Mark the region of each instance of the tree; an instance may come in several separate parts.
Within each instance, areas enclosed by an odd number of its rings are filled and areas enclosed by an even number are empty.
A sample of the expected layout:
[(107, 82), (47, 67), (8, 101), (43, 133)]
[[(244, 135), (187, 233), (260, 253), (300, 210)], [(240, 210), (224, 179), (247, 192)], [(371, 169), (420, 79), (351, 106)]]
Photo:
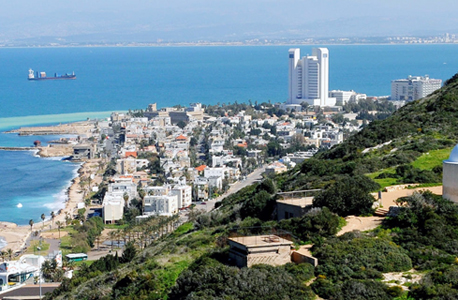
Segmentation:
[(56, 215), (55, 215), (54, 211), (51, 211), (50, 215), (51, 217), (52, 223), (52, 227), (54, 224), (54, 219)]
[(7, 253), (8, 256), (10, 261), (12, 260), (13, 252), (13, 250), (11, 249), (7, 249), (6, 253)]
[(60, 238), (60, 231), (63, 226), (63, 223), (61, 221), (57, 221), (56, 224), (58, 230), (59, 236), (59, 240)]
[(341, 216), (356, 215), (365, 215), (373, 213), (372, 205), (375, 200), (373, 196), (369, 194), (372, 191), (376, 190), (381, 187), (369, 178), (365, 176), (357, 176), (343, 175), (341, 179), (332, 184), (325, 190), (320, 193), (313, 199), (313, 207), (328, 207), (333, 212)]
[(128, 205), (129, 196), (126, 191), (123, 195), (123, 198), (125, 202), (125, 206), (127, 209)]
[(146, 195), (146, 193), (144, 189), (140, 188), (138, 191), (139, 196), (141, 199), (141, 210), (143, 213), (144, 205), (144, 199)]
[(121, 258), (121, 262), (124, 263), (130, 262), (135, 256), (137, 251), (134, 245), (134, 242), (131, 241), (126, 244), (124, 251)]
[(42, 229), (44, 229), (44, 221), (46, 217), (45, 214), (43, 214), (41, 215), (42, 223)]
[(5, 261), (7, 256), (7, 253), (4, 251), (0, 251), (0, 256), (2, 259), (2, 261)]
[(186, 128), (187, 123), (186, 122), (181, 120), (181, 121), (178, 122), (177, 125), (179, 127), (182, 129), (184, 129), (185, 126)]
[(114, 241), (116, 238), (117, 232), (115, 231), (110, 231), (108, 235), (109, 235), (111, 242), (111, 251), (113, 251), (113, 247)]
[(33, 229), (34, 222), (33, 219), (31, 219), (29, 220), (29, 224), (31, 227), (31, 232)]
[(272, 214), (275, 208), (276, 202), (274, 198), (265, 190), (261, 190), (261, 191), (257, 193), (253, 198), (245, 202), (241, 210), (242, 217), (244, 218), (249, 217), (258, 218), (262, 220), (267, 221), (272, 219)]

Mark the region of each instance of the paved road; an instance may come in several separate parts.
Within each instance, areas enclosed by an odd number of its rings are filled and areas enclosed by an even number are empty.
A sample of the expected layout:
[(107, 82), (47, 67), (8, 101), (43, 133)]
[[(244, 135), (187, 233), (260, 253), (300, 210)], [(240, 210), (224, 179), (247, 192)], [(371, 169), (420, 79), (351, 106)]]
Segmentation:
[[(33, 296), (37, 296), (29, 299), (39, 299), (40, 290), (39, 292), (40, 287), (39, 287), (38, 283), (37, 285), (33, 284), (34, 285), (26, 285), (22, 287), (6, 293), (0, 294), (0, 299), (2, 299), (8, 297), (17, 296), (15, 297), (22, 296), (28, 297)], [(42, 286), (42, 295), (43, 295), (48, 292), (51, 292), (61, 284), (59, 283), (43, 283)]]
[(224, 194), (214, 199), (209, 200), (203, 203), (207, 203), (204, 205), (200, 204), (199, 203), (198, 208), (206, 211), (210, 211), (214, 208), (215, 204), (215, 203), (220, 201), (226, 197), (237, 192), (242, 189), (254, 183), (258, 180), (262, 180), (262, 174), (265, 170), (265, 166), (257, 169), (253, 172), (248, 175), (246, 180), (236, 182), (236, 183), (232, 185), (228, 191)]

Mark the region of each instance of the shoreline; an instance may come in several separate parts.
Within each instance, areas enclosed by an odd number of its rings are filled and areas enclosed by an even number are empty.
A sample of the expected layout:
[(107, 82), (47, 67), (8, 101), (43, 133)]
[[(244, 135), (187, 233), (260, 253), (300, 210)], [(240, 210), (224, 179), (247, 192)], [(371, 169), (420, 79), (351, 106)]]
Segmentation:
[[(53, 221), (47, 214), (45, 221), (33, 224), (33, 228), (28, 225), (19, 225), (15, 223), (3, 221), (0, 220), (0, 237), (2, 241), (0, 250), (4, 251), (10, 249), (15, 253), (20, 252), (25, 249), (32, 232), (38, 231), (40, 233), (45, 230), (57, 228), (55, 222), (59, 221), (66, 225), (65, 220), (68, 214), (71, 219), (77, 214), (77, 204), (84, 201), (86, 188), (79, 186), (84, 175), (88, 176), (98, 171), (99, 158), (82, 162), (74, 162), (78, 165), (72, 172), (72, 178), (66, 183), (64, 187), (55, 194), (51, 195), (55, 200), (51, 202), (43, 203), (43, 205), (55, 205), (59, 208), (49, 210), (55, 212), (56, 215)], [(15, 130), (17, 134), (22, 130), (31, 131), (34, 136), (47, 130), (55, 132), (57, 131), (59, 135), (69, 134), (69, 132), (80, 134), (90, 134), (93, 124), (89, 121), (79, 121), (63, 124), (58, 124), (50, 126), (34, 127), (22, 127)], [(31, 148), (19, 147), (8, 147), (23, 151), (32, 151), (34, 156), (44, 159), (62, 158), (63, 153), (61, 147), (35, 147)], [(95, 163), (97, 170), (92, 171)], [(63, 196), (63, 201), (60, 201), (60, 196)], [(98, 183), (95, 179), (93, 185)], [(2, 245), (6, 242), (6, 245)]]
[[(79, 185), (82, 175), (90, 172), (91, 166), (99, 161), (98, 159), (81, 163), (77, 171), (77, 175), (69, 181), (69, 185), (64, 188), (63, 190), (66, 195), (65, 207), (56, 212), (56, 216), (53, 221), (47, 215), (47, 219), (43, 222), (34, 223), (32, 230), (29, 225), (19, 225), (15, 223), (0, 221), (0, 238), (6, 242), (6, 245), (2, 248), (0, 250), (3, 251), (10, 249), (15, 253), (23, 251), (30, 237), (32, 232), (38, 231), (40, 233), (50, 229), (55, 229), (58, 227), (54, 224), (59, 221), (66, 225), (65, 220), (68, 213), (72, 221), (75, 214), (76, 214), (78, 202), (84, 202), (84, 194)], [(44, 226), (45, 230), (41, 230)]]

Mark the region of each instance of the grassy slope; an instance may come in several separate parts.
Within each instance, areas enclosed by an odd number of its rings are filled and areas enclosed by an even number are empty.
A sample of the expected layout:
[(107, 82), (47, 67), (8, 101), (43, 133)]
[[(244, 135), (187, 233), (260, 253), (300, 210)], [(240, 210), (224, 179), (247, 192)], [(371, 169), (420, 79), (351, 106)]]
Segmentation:
[[(453, 147), (447, 147), (447, 148), (435, 150), (432, 150), (423, 154), (413, 162), (410, 164), (414, 167), (423, 170), (431, 170), (437, 166), (442, 166), (442, 161), (448, 159)], [(376, 177), (382, 173), (395, 173), (395, 167), (391, 167), (372, 173), (366, 175), (371, 178), (375, 181), (380, 184), (382, 191), (385, 187), (398, 184), (397, 179), (393, 178), (388, 178), (376, 179)]]
[(415, 167), (424, 170), (424, 169), (428, 170), (432, 170), (434, 167), (438, 166), (442, 166), (442, 161), (448, 159), (453, 148), (454, 147), (449, 147), (443, 149), (433, 150), (426, 153), (424, 153), (415, 161), (411, 164)]
[[(57, 299), (86, 299), (87, 295), (91, 294), (92, 299), (104, 299), (111, 295), (113, 286), (123, 278), (134, 278), (139, 282), (133, 283), (129, 287), (129, 294), (134, 295), (144, 288), (141, 284), (153, 287), (155, 292), (160, 299), (166, 299), (171, 287), (175, 284), (176, 280), (181, 272), (187, 268), (198, 258), (212, 251), (215, 246), (215, 240), (219, 234), (212, 234), (212, 230), (188, 231), (192, 228), (192, 224), (186, 223), (181, 226), (172, 234), (159, 240), (149, 247), (140, 252), (133, 262), (122, 266), (116, 271), (104, 273), (83, 283), (75, 289), (58, 297)], [(136, 299), (144, 299), (140, 293)]]
[(343, 143), (318, 156), (325, 159), (346, 158), (350, 159), (355, 153), (359, 153), (367, 148), (376, 146), (391, 141), (395, 144), (397, 141), (401, 145), (408, 143), (414, 140), (429, 138), (436, 141), (441, 140), (456, 143), (458, 137), (456, 129), (458, 126), (458, 75), (456, 75), (446, 83), (446, 86), (427, 97), (407, 104), (385, 120), (372, 122), (367, 127), (357, 134), (352, 136)]

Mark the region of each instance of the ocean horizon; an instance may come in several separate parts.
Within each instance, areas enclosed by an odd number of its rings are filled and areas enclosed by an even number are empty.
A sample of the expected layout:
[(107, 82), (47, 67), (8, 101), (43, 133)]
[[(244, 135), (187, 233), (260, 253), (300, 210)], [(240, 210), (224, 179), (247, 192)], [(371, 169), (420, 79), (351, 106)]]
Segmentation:
[[(285, 46), (160, 47), (56, 48), (0, 48), (0, 98), (2, 109), (0, 113), (0, 132), (24, 126), (46, 125), (108, 117), (112, 111), (125, 111), (129, 109), (145, 109), (149, 103), (157, 103), (159, 108), (179, 104), (187, 106), (191, 102), (210, 104), (256, 101), (284, 102), (287, 96), (288, 49), (296, 46)], [(424, 75), (445, 80), (453, 76), (458, 69), (457, 45), (329, 45), (330, 57), (330, 89), (350, 90), (375, 96), (390, 95), (390, 81), (412, 75)], [(27, 226), (29, 219), (40, 221), (41, 212), (48, 216), (52, 210), (62, 208), (66, 199), (65, 191), (76, 174), (78, 165), (56, 159), (37, 158), (31, 151), (0, 151), (0, 168), (9, 172), (0, 172), (0, 220)], [(0, 133), (0, 146), (32, 146), (34, 140), (38, 139), (44, 143), (61, 136), (22, 136)], [(27, 72), (29, 68), (50, 74), (76, 71), (77, 80), (31, 82), (27, 80)], [(315, 46), (301, 46), (301, 55), (307, 55)], [(16, 207), (21, 202), (22, 208)]]

